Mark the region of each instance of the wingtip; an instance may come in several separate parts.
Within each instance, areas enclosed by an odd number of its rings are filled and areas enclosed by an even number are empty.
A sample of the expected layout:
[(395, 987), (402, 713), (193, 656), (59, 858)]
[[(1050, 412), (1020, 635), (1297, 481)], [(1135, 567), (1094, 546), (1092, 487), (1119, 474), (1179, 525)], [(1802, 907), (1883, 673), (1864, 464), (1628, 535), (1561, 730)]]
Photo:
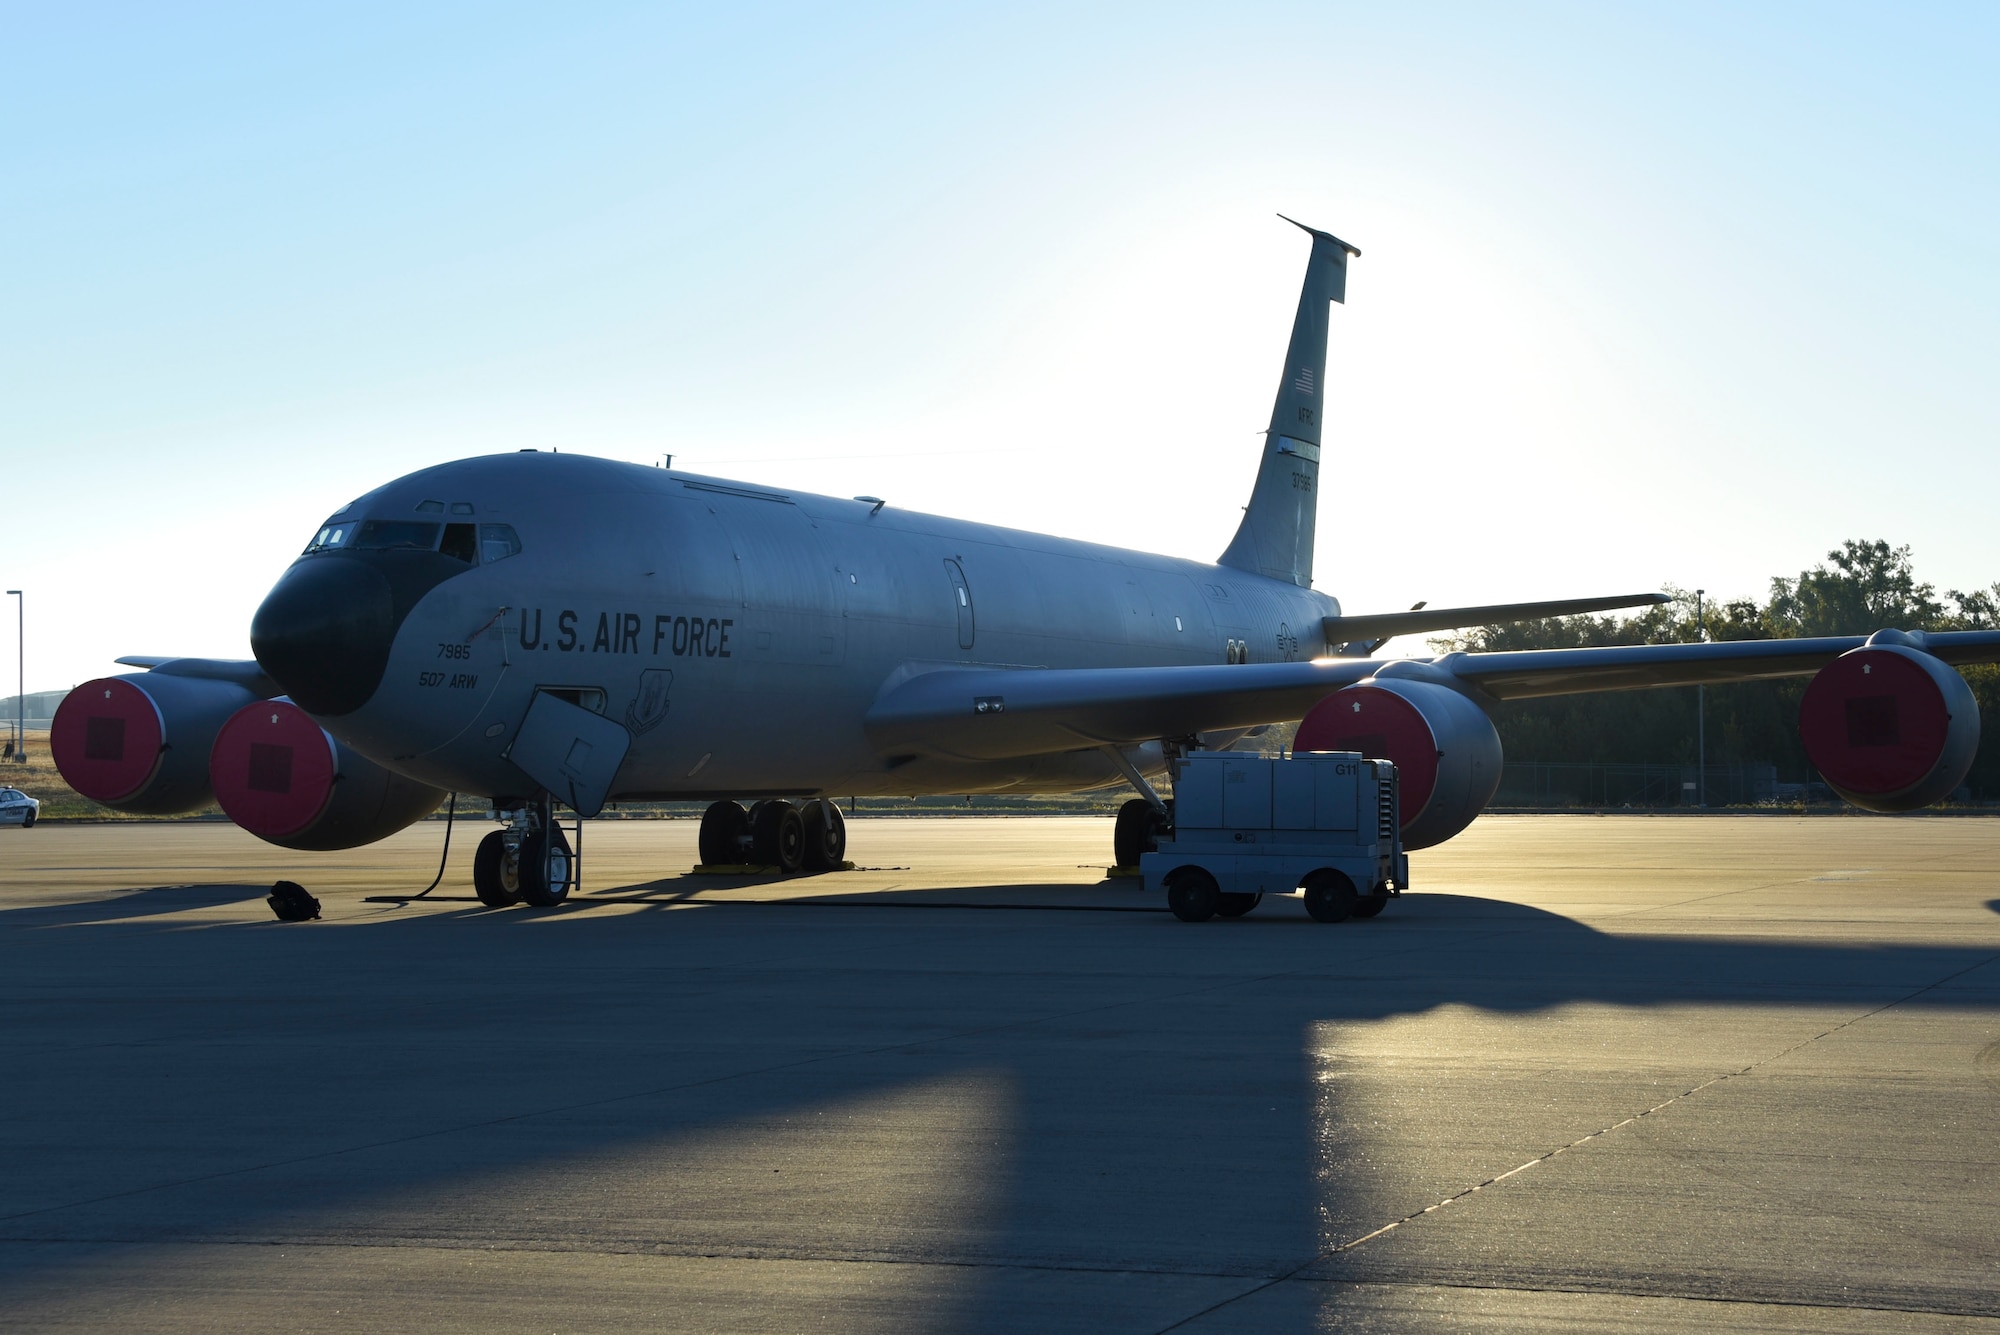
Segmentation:
[(1358, 248), (1331, 234), (1312, 227), (1279, 212), (1276, 216), (1315, 237), (1324, 239), (1340, 246), (1349, 254), (1358, 258), (1362, 254)]

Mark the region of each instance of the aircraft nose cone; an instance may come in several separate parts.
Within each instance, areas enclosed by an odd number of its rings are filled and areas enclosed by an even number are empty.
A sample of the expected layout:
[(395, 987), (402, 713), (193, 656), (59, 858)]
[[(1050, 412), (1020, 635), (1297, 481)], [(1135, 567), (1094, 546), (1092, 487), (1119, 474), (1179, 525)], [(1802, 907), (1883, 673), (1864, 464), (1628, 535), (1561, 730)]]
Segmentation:
[(389, 579), (372, 566), (336, 555), (298, 561), (280, 580), (253, 616), (250, 645), (259, 664), (301, 708), (312, 714), (337, 717), (359, 708), (373, 695), (382, 680), (399, 620)]

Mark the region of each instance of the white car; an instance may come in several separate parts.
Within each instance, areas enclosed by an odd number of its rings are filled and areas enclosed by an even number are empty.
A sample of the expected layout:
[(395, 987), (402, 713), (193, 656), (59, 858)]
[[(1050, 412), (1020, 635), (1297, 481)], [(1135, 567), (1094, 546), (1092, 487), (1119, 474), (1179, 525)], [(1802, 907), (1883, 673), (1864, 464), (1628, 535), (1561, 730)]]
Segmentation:
[(17, 825), (27, 828), (33, 827), (37, 821), (39, 810), (39, 801), (14, 788), (0, 788), (0, 826)]

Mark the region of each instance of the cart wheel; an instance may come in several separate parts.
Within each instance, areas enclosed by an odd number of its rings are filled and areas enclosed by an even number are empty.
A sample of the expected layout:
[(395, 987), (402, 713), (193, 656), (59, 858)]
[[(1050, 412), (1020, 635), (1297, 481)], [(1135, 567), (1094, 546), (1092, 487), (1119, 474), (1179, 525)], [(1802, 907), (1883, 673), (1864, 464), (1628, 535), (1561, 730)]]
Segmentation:
[(1262, 897), (1261, 893), (1242, 892), (1244, 893), (1221, 893), (1217, 910), (1220, 916), (1231, 918), (1239, 918), (1247, 914), (1257, 907)]
[(1333, 869), (1322, 869), (1309, 875), (1303, 884), (1305, 905), (1309, 914), (1317, 921), (1328, 923), (1341, 922), (1353, 915), (1356, 910), (1358, 897), (1353, 883), (1345, 874)]
[(1353, 918), (1366, 919), (1378, 916), (1388, 904), (1391, 896), (1385, 891), (1357, 897), (1352, 913)]
[(1223, 898), (1214, 877), (1199, 867), (1181, 867), (1171, 873), (1166, 880), (1169, 906), (1177, 918), (1185, 922), (1201, 922), (1215, 916)]

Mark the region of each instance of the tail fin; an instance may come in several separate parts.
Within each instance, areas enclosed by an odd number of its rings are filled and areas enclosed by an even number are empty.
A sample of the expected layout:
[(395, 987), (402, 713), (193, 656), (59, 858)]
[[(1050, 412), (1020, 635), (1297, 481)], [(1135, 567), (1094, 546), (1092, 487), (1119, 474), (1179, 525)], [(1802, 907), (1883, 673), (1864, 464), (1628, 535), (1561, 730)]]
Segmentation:
[(1218, 563), (1309, 588), (1312, 572), (1329, 310), (1329, 302), (1344, 302), (1347, 258), (1361, 252), (1337, 238), (1285, 218), (1312, 236), (1313, 243), (1286, 360), (1253, 493), (1235, 537)]

